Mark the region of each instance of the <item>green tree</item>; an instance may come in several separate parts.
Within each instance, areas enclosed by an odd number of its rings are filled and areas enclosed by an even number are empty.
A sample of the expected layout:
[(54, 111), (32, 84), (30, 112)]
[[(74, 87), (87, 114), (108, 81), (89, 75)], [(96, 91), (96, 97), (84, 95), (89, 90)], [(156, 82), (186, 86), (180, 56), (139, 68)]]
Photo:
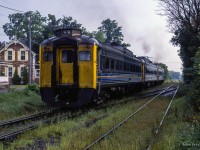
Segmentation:
[(54, 36), (54, 31), (58, 29), (65, 28), (75, 28), (82, 29), (82, 32), (86, 34), (90, 33), (88, 32), (87, 32), (86, 28), (82, 27), (82, 24), (77, 23), (76, 19), (75, 21), (70, 15), (69, 17), (63, 16), (63, 18), (56, 19), (55, 15), (48, 14), (48, 18), (47, 16), (46, 20), (42, 34), (43, 34), (44, 39), (46, 39)]
[(94, 31), (91, 33), (94, 38), (103, 43), (105, 42), (105, 38), (103, 32), (99, 31)]
[(23, 84), (27, 84), (28, 82), (28, 78), (29, 80), (28, 76), (28, 72), (26, 67), (24, 67), (23, 74)]
[(185, 82), (185, 83), (189, 83), (194, 79), (193, 68), (193, 63), (192, 58), (194, 57), (197, 50), (200, 45), (200, 39), (198, 38), (200, 29), (200, 1), (198, 0), (159, 0), (159, 1), (161, 8), (161, 12), (160, 10), (161, 15), (167, 16), (168, 22), (169, 27), (170, 31), (174, 33), (174, 36), (171, 41), (173, 44), (180, 47), (179, 54), (181, 59), (183, 63), (183, 78)]
[(54, 31), (60, 28), (61, 20), (62, 19), (58, 19), (58, 21), (55, 16), (55, 15), (48, 14), (48, 18), (46, 20), (46, 24), (44, 26), (43, 35), (44, 39), (46, 39), (54, 36)]
[(15, 70), (12, 80), (12, 83), (15, 85), (19, 85), (21, 81), (21, 80), (17, 72), (17, 70)]
[(193, 71), (192, 69), (194, 76), (194, 78), (192, 82), (188, 85), (187, 84), (187, 89), (190, 89), (186, 92), (188, 92), (187, 97), (188, 99), (195, 109), (195, 110), (200, 111), (200, 48), (198, 48), (198, 49), (193, 59), (192, 59), (194, 63), (193, 66)]
[(68, 17), (64, 16), (63, 18), (56, 19), (55, 15), (48, 14), (48, 17), (42, 17), (40, 13), (41, 12), (35, 11), (37, 12), (29, 12), (31, 11), (24, 13), (20, 13), (10, 14), (9, 16), (10, 22), (3, 25), (4, 32), (8, 35), (10, 39), (14, 37), (21, 39), (28, 45), (29, 45), (29, 29), (30, 17), (31, 19), (31, 28), (32, 46), (32, 50), (38, 53), (39, 48), (39, 44), (44, 40), (53, 36), (54, 36), (54, 31), (60, 28), (75, 28), (82, 29), (86, 33), (86, 29), (81, 26), (83, 25), (79, 23), (71, 17), (70, 16)]
[(131, 44), (123, 43), (123, 37), (124, 37), (122, 33), (122, 27), (117, 25), (119, 24), (115, 21), (117, 20), (113, 20), (107, 19), (105, 20), (103, 20), (100, 27), (98, 27), (98, 32), (103, 33), (103, 35), (106, 40), (106, 42), (115, 42), (122, 45), (122, 44), (127, 47), (127, 46), (131, 46), (129, 45)]
[(169, 75), (168, 66), (167, 65), (162, 63), (158, 63), (158, 65), (162, 66), (160, 67), (164, 69), (164, 78), (165, 80), (169, 79)]
[(59, 27), (64, 28), (74, 28), (81, 29), (82, 26), (83, 25), (76, 22), (78, 21), (74, 20), (73, 19), (70, 15), (69, 17), (64, 16), (61, 20), (60, 18), (61, 24), (61, 26)]
[(23, 39), (26, 44), (29, 45), (29, 24), (31, 21), (31, 35), (33, 43), (32, 48), (32, 50), (34, 50), (37, 52), (39, 48), (39, 43), (41, 43), (44, 39), (42, 32), (44, 29), (46, 18), (41, 16), (41, 15), (38, 11), (34, 12), (29, 12), (31, 11), (24, 13), (19, 13), (11, 14), (9, 15), (10, 23), (5, 23), (7, 24), (3, 25), (4, 32), (9, 36), (9, 39), (15, 37), (19, 39)]
[(173, 80), (181, 80), (181, 76), (180, 72), (170, 71), (169, 72), (169, 78)]

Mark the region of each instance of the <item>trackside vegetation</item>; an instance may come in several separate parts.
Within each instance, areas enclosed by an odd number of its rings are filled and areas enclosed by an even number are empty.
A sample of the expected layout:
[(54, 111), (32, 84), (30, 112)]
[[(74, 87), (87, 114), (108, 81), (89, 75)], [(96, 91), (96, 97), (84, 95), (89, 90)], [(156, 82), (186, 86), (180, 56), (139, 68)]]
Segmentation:
[(9, 119), (19, 116), (20, 116), (35, 112), (36, 111), (40, 111), (38, 110), (44, 109), (45, 106), (41, 100), (38, 87), (36, 84), (32, 84), (34, 85), (27, 85), (25, 89), (20, 89), (22, 88), (17, 89), (11, 88), (10, 89), (8, 93), (0, 93), (0, 106), (1, 104), (0, 111), (0, 120)]
[[(82, 149), (118, 123), (125, 119), (128, 115), (136, 110), (150, 99), (144, 99), (142, 100), (135, 100), (124, 104), (120, 104), (101, 110), (91, 110), (87, 113), (72, 119), (67, 118), (51, 125), (42, 126), (35, 130), (26, 132), (18, 137), (15, 141), (6, 144), (0, 143), (0, 149), (14, 149), (18, 150), (25, 149), (46, 149), (51, 150)], [(200, 133), (199, 135), (200, 130), (199, 121), (200, 121), (199, 112), (195, 111), (190, 102), (191, 100), (189, 97), (185, 96), (185, 91), (188, 90), (184, 85), (181, 85), (178, 93), (171, 107), (158, 136), (155, 140), (152, 149), (159, 150), (190, 149), (199, 149)], [(154, 134), (162, 116), (169, 102), (169, 98), (162, 97), (151, 104), (139, 114), (132, 118), (121, 127), (114, 132), (107, 138), (106, 138), (92, 148), (97, 150), (104, 149), (146, 149)], [(41, 101), (38, 92), (38, 85), (30, 85), (23, 90), (11, 90), (9, 95), (6, 93), (0, 94), (0, 99), (2, 106), (0, 109), (1, 115), (1, 119), (12, 118), (44, 109), (45, 107)], [(12, 103), (13, 99), (18, 102)], [(6, 102), (2, 101), (7, 98)]]
[[(82, 149), (88, 145), (94, 140), (121, 121), (149, 100), (150, 99), (145, 99), (141, 100), (137, 100), (129, 102), (125, 104), (120, 104), (115, 106), (100, 110), (91, 110), (87, 114), (71, 119), (66, 119), (50, 125), (42, 126), (37, 129), (23, 134), (17, 139), (12, 143), (8, 145), (0, 145), (0, 148), (9, 149), (13, 149), (42, 148), (48, 149), (50, 150), (59, 149), (63, 150), (68, 149)], [(149, 106), (136, 116), (131, 119), (123, 126), (117, 130), (107, 138), (94, 147), (94, 149), (122, 149), (124, 146), (127, 149), (141, 149), (145, 148), (145, 145), (148, 145), (149, 138), (153, 136), (155, 130), (169, 102), (169, 98), (160, 98), (157, 102), (157, 100)], [(95, 122), (96, 118), (100, 117), (103, 116), (100, 120), (96, 121)], [(126, 138), (128, 142), (124, 142)], [(150, 109), (154, 111), (150, 111)], [(125, 138), (121, 138), (127, 136)]]
[(156, 141), (153, 147), (153, 149), (158, 150), (172, 150), (176, 149), (178, 150), (180, 149), (185, 150), (189, 149), (194, 150), (200, 149), (200, 127), (199, 123), (200, 119), (200, 114), (194, 111), (185, 98), (181, 97), (181, 98), (176, 99), (172, 105), (172, 107), (170, 110), (169, 114), (166, 119), (163, 126), (161, 134), (157, 137)]

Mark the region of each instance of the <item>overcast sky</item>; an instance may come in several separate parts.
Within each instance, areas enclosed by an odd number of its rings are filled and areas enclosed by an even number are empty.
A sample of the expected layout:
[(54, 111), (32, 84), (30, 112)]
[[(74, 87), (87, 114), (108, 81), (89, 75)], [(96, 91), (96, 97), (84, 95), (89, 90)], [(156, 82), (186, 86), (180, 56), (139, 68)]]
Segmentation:
[[(47, 17), (48, 14), (54, 14), (57, 18), (61, 18), (63, 15), (68, 16), (72, 16), (77, 22), (82, 24), (88, 31), (95, 31), (100, 26), (102, 21), (108, 18), (112, 20), (116, 20), (119, 26), (122, 26), (122, 29), (124, 37), (124, 42), (131, 44), (130, 50), (133, 51), (134, 55), (141, 56), (149, 56), (152, 61), (161, 62), (167, 65), (169, 70), (181, 71), (181, 61), (178, 55), (177, 51), (180, 47), (173, 47), (169, 40), (174, 35), (168, 32), (168, 31), (166, 18), (160, 16), (156, 14), (156, 10), (158, 10), (158, 4), (156, 0), (90, 0), (35, 0), (31, 1), (23, 0), (0, 0), (0, 5), (24, 11), (34, 11), (38, 10), (42, 15)], [(8, 19), (8, 14), (15, 13), (17, 12), (0, 7), (0, 41), (9, 41), (2, 29), (2, 25), (10, 21)]]

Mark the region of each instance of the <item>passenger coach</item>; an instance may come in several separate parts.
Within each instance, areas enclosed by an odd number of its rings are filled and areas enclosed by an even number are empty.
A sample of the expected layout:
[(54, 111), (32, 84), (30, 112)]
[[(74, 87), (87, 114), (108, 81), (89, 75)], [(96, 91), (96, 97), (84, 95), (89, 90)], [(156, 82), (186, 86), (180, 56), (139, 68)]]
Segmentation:
[(142, 58), (138, 58), (129, 50), (115, 43), (110, 43), (104, 44), (99, 42), (95, 39), (87, 36), (82, 35), (81, 30), (77, 29), (60, 29), (55, 32), (55, 36), (42, 42), (40, 48), (40, 89), (42, 100), (51, 105), (59, 105), (73, 107), (78, 107), (93, 102), (91, 101), (101, 102), (107, 98), (111, 92), (120, 92), (125, 93), (134, 88), (147, 84), (162, 82), (164, 79), (158, 76), (162, 76), (162, 69), (160, 75), (158, 72), (158, 66)]

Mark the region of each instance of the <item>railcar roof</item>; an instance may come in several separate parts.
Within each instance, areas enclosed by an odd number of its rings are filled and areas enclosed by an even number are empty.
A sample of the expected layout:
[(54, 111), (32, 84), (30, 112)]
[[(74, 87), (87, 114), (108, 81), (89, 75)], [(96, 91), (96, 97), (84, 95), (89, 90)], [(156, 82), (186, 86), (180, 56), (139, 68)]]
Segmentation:
[(94, 38), (84, 35), (82, 35), (82, 33), (78, 36), (72, 36), (72, 34), (68, 34), (69, 33), (65, 32), (67, 34), (64, 35), (63, 36), (64, 31), (70, 31), (72, 32), (73, 30), (82, 31), (79, 29), (75, 29), (72, 28), (68, 29), (60, 29), (54, 32), (56, 33), (54, 37), (45, 40), (40, 44), (43, 45), (51, 45), (55, 42), (54, 41), (67, 39), (76, 41), (80, 44), (95, 44), (99, 46), (101, 48), (118, 53), (119, 53), (128, 57), (133, 58), (136, 60), (141, 62), (141, 60), (136, 57), (133, 53), (133, 52), (129, 50), (121, 45), (120, 45), (115, 42), (107, 43), (102, 43), (97, 40)]

